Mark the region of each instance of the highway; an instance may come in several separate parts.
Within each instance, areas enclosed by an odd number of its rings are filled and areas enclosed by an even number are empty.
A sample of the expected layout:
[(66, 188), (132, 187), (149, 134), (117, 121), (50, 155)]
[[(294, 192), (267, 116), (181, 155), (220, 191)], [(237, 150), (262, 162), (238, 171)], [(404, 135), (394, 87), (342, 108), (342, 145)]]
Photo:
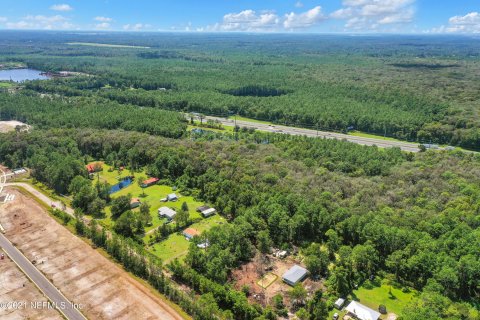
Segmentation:
[[(371, 146), (375, 145), (382, 148), (386, 148), (397, 147), (404, 151), (413, 152), (419, 152), (419, 144), (406, 142), (385, 140), (381, 139), (361, 137), (338, 133), (322, 131), (279, 125), (270, 125), (251, 121), (237, 120), (236, 125), (240, 127), (252, 128), (261, 131), (294, 135), (302, 135), (310, 137), (316, 137), (330, 139), (346, 140), (350, 142), (362, 145)], [(218, 117), (206, 116), (204, 119), (217, 120), (226, 126), (234, 126), (236, 120)]]

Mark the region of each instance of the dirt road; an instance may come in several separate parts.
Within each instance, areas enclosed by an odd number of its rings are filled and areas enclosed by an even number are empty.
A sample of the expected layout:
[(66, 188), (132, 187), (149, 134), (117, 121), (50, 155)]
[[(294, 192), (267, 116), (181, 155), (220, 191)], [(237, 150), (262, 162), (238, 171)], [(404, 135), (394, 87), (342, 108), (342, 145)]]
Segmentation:
[(83, 305), (81, 312), (91, 319), (152, 319), (179, 320), (183, 318), (179, 313), (147, 287), (135, 280), (131, 276), (51, 218), (40, 205), (30, 198), (15, 190), (10, 185), (8, 192), (16, 195), (15, 201), (5, 203), (0, 213), (0, 220), (6, 230), (6, 235), (23, 253), (28, 259), (37, 261), (37, 267), (55, 286), (61, 290), (70, 301)]

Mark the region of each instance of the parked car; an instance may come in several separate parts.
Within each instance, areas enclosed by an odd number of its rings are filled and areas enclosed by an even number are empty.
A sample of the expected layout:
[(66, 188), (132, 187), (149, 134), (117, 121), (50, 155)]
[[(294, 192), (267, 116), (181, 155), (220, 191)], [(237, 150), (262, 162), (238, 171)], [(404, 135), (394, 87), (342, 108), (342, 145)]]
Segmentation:
[(339, 314), (337, 313), (336, 312), (333, 316), (333, 320), (338, 320), (339, 318)]

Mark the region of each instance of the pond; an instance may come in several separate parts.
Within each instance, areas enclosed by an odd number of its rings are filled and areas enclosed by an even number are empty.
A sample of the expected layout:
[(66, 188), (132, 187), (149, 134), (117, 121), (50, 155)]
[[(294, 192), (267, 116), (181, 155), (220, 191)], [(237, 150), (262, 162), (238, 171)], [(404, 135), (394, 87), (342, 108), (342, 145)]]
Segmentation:
[(109, 193), (111, 194), (117, 192), (126, 187), (130, 185), (133, 181), (130, 177), (128, 177), (121, 181), (117, 184), (111, 187)]
[(28, 80), (45, 80), (50, 78), (50, 77), (42, 74), (43, 72), (38, 70), (25, 68), (23, 69), (16, 69), (4, 70), (0, 70), (0, 81), (9, 81), (11, 80), (15, 82), (22, 82)]

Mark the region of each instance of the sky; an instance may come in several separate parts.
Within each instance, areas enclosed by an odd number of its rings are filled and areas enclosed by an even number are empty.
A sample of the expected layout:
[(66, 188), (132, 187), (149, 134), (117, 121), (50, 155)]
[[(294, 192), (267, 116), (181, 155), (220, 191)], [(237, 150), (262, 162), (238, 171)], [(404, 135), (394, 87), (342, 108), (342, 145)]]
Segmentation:
[(424, 34), (447, 33), (480, 34), (480, 0), (134, 0), (69, 0), (61, 1), (39, 0), (1, 0), (0, 29), (55, 30), (151, 31), (214, 32), (274, 32), (329, 33), (413, 33)]

